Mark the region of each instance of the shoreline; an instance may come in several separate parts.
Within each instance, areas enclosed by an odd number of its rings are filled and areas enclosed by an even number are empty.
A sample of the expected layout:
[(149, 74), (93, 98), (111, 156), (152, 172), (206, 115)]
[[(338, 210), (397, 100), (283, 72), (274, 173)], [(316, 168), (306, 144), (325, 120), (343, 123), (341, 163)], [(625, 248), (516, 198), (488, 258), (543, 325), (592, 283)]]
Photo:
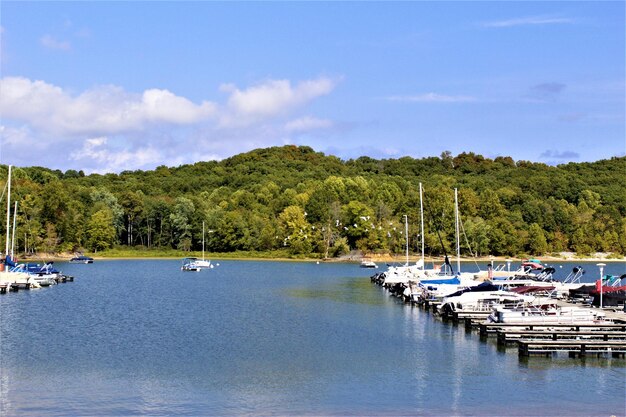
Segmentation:
[[(406, 264), (406, 257), (401, 255), (395, 256), (370, 254), (360, 255), (345, 255), (341, 257), (325, 259), (319, 258), (300, 258), (245, 256), (229, 256), (222, 254), (206, 254), (205, 259), (216, 260), (259, 261), (304, 262), (343, 263), (360, 263), (364, 258), (379, 263)], [(573, 254), (569, 254), (562, 256), (547, 255), (543, 256), (515, 257), (492, 256), (472, 257), (461, 257), (461, 262), (482, 262), (507, 263), (505, 262), (518, 263), (530, 258), (538, 259), (545, 263), (556, 262), (581, 262), (626, 263), (626, 257), (619, 258), (609, 257), (605, 254), (599, 256), (585, 257), (578, 257)], [(153, 260), (173, 260), (188, 257), (200, 257), (196, 255), (182, 253), (178, 255), (151, 255), (143, 256), (139, 255), (119, 256), (100, 256), (93, 254), (87, 254), (98, 261), (115, 260), (138, 260), (142, 259)], [(51, 254), (37, 253), (30, 256), (17, 257), (18, 262), (39, 261), (49, 262), (62, 261), (68, 261), (75, 255), (69, 254)], [(444, 256), (425, 257), (425, 264), (443, 262)], [(409, 255), (408, 259), (410, 264), (417, 262), (421, 257), (417, 255)], [(448, 256), (451, 263), (456, 262), (456, 257)]]

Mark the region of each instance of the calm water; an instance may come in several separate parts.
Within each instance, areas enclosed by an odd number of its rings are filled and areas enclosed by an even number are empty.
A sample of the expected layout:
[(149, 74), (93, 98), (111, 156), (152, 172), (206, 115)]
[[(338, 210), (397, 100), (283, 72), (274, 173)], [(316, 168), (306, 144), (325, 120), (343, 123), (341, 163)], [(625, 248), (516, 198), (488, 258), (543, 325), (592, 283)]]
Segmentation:
[[(365, 415), (625, 415), (626, 365), (623, 359), (518, 358), (516, 349), (499, 350), (493, 340), (481, 342), (477, 334), (441, 322), (428, 313), (398, 302), (368, 280), (372, 270), (363, 270), (352, 264), (334, 264), (221, 261), (218, 268), (197, 273), (181, 273), (179, 260), (132, 260), (124, 261), (102, 261), (89, 265), (59, 264), (61, 270), (76, 277), (76, 282), (0, 296), (0, 415)], [(620, 274), (626, 272), (625, 264), (609, 264), (606, 272)], [(588, 265), (587, 282), (600, 275), (595, 266)], [(562, 263), (563, 275), (575, 265)]]

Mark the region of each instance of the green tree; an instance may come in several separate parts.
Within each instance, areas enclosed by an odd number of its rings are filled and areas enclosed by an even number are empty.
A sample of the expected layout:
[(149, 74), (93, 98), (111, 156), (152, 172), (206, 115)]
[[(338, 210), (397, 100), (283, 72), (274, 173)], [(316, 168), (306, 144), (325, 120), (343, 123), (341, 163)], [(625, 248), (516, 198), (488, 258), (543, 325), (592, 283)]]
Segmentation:
[(183, 197), (178, 197), (175, 201), (174, 207), (170, 216), (170, 220), (172, 224), (172, 228), (174, 235), (174, 241), (177, 245), (178, 248), (184, 251), (188, 251), (191, 249), (192, 241), (191, 221), (195, 208), (194, 204), (189, 198)]
[(93, 214), (87, 224), (87, 243), (90, 249), (96, 252), (110, 248), (114, 241), (115, 240), (116, 232), (113, 222), (113, 215), (109, 210), (101, 209)]
[(542, 228), (536, 223), (532, 223), (529, 228), (528, 233), (529, 237), (528, 248), (531, 254), (536, 255), (540, 255), (544, 254), (547, 250), (547, 241), (544, 233)]
[(311, 227), (306, 219), (304, 210), (298, 206), (290, 206), (285, 208), (279, 216), (279, 225), (282, 231), (283, 241), (283, 246), (287, 247), (292, 254), (304, 254), (310, 252), (312, 247), (311, 239), (308, 238), (311, 233)]

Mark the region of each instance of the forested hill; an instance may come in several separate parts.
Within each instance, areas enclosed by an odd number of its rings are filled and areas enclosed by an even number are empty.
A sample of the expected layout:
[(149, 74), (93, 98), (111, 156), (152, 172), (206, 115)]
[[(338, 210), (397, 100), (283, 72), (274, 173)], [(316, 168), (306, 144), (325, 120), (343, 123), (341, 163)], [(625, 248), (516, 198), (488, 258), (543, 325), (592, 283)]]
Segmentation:
[[(250, 151), (218, 162), (212, 161), (174, 167), (161, 166), (152, 171), (125, 171), (119, 174), (88, 175), (72, 170), (64, 172), (39, 167), (13, 168), (12, 199), (18, 202), (16, 247), (30, 251), (65, 252), (79, 249), (102, 250), (119, 245), (150, 248), (176, 248), (185, 251), (201, 248), (203, 221), (206, 226), (206, 250), (210, 252), (283, 250), (295, 255), (336, 256), (351, 249), (401, 253), (405, 244), (403, 216), (408, 215), (410, 244), (414, 251), (419, 251), (420, 181), (424, 188), (426, 253), (435, 255), (443, 253), (437, 234), (438, 229), (448, 252), (454, 239), (454, 187), (459, 189), (459, 203), (464, 235), (462, 239), (463, 253), (485, 255), (514, 255), (572, 251), (584, 254), (599, 251), (626, 255), (626, 157), (588, 163), (570, 163), (556, 167), (504, 157), (489, 159), (472, 153), (415, 159), (408, 157), (378, 160), (366, 157), (346, 161), (315, 151), (309, 147), (285, 146)], [(6, 183), (7, 167), (2, 165), (0, 175)]]

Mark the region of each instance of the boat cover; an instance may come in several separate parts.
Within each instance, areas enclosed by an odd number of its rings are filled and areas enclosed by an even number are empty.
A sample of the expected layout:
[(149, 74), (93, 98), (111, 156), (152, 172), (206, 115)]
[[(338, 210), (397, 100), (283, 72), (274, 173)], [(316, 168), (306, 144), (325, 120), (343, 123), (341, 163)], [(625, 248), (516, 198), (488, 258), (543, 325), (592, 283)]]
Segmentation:
[(494, 285), (488, 282), (484, 282), (480, 284), (479, 285), (463, 289), (453, 293), (447, 296), (447, 297), (451, 297), (458, 296), (464, 293), (469, 292), (478, 292), (497, 291), (499, 290), (499, 286)]
[(535, 292), (546, 291), (551, 291), (555, 289), (555, 287), (553, 286), (521, 286), (519, 287), (510, 289), (510, 291), (519, 294), (526, 294)]
[(453, 284), (457, 285), (461, 283), (458, 277), (457, 277), (452, 278), (438, 279), (420, 280), (420, 283), (425, 285), (432, 284)]

